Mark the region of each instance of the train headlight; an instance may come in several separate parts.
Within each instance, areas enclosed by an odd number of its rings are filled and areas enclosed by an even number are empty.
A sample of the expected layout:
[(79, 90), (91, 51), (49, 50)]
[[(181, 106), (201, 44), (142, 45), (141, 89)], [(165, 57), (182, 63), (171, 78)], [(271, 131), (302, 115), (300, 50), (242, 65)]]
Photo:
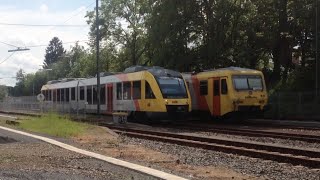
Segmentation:
[(266, 102), (264, 100), (260, 100), (259, 103), (262, 104)]
[(166, 98), (165, 103), (168, 104), (168, 100)]

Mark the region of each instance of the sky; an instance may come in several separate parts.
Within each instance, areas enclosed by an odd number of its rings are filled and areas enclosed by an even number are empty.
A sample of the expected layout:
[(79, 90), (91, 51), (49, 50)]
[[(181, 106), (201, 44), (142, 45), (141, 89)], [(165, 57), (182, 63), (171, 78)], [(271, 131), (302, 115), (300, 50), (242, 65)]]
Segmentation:
[[(64, 43), (67, 42), (81, 41), (78, 44), (86, 46), (85, 40), (88, 40), (89, 25), (87, 25), (85, 16), (86, 12), (94, 9), (95, 5), (95, 0), (0, 0), (0, 80), (0, 85), (14, 86), (16, 82), (15, 78), (7, 78), (10, 77), (15, 77), (16, 73), (20, 68), (23, 69), (25, 73), (33, 73), (42, 68), (46, 48), (52, 38), (56, 36)], [(56, 25), (85, 25), (87, 26), (75, 27), (62, 27), (48, 26), (44, 27), (16, 26), (3, 25), (5, 24), (32, 24), (41, 25), (45, 24)], [(13, 46), (20, 47), (37, 46), (39, 45), (45, 45), (38, 47), (30, 47), (28, 51), (15, 52), (14, 55), (7, 50), (17, 49)], [(67, 51), (75, 43), (62, 44)], [(10, 46), (3, 43), (14, 45)], [(1, 62), (7, 60), (2, 63)]]

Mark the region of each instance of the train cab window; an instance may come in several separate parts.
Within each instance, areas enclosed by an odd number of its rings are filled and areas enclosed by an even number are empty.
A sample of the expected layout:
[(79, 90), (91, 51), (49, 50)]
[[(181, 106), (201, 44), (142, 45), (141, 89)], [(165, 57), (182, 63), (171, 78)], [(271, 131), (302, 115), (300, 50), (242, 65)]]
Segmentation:
[(141, 81), (133, 81), (133, 99), (141, 99)]
[(200, 81), (200, 87), (199, 85), (200, 91), (200, 95), (203, 96), (208, 94), (208, 81), (206, 80), (204, 81)]
[(87, 86), (87, 100), (88, 104), (92, 104), (92, 86)]
[(105, 91), (105, 85), (103, 85), (105, 84), (101, 85), (100, 90), (100, 103), (102, 104), (106, 104), (106, 100), (105, 102), (106, 99), (105, 96), (106, 96)]
[(57, 90), (57, 102), (58, 102), (62, 101), (60, 99), (60, 91), (62, 90), (58, 89)]
[(75, 99), (75, 93), (76, 95), (75, 91), (76, 93), (76, 88), (74, 87), (72, 88), (71, 89), (71, 100), (74, 101)]
[(220, 85), (219, 80), (214, 80), (214, 96), (219, 96), (220, 94)]
[(69, 102), (70, 95), (69, 92), (70, 94), (70, 89), (68, 88), (66, 88), (65, 91), (65, 98), (66, 102)]
[(79, 96), (80, 100), (84, 100), (85, 98), (85, 94), (84, 87), (80, 87), (80, 98)]
[(98, 89), (97, 91), (97, 86), (93, 86), (93, 104), (97, 104), (97, 100), (98, 102), (97, 97), (97, 93)]
[(148, 99), (155, 99), (155, 96), (151, 88), (150, 84), (146, 81), (145, 94), (145, 98)]
[(123, 99), (126, 100), (130, 100), (131, 98), (131, 82), (124, 82), (123, 85)]
[(228, 93), (228, 89), (226, 79), (222, 79), (221, 82), (221, 94), (227, 94)]
[(117, 100), (122, 100), (122, 83), (117, 83), (116, 86), (117, 90), (116, 88), (117, 96)]

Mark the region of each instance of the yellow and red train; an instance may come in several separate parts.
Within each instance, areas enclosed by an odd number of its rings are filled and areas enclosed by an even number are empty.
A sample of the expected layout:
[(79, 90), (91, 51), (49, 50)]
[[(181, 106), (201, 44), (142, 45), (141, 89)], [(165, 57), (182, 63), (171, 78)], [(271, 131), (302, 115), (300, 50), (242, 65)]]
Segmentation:
[(210, 71), (201, 72), (196, 74), (182, 74), (188, 85), (192, 100), (192, 110), (203, 114), (207, 114), (213, 117), (225, 117), (229, 115), (240, 114), (252, 114), (255, 112), (262, 112), (267, 103), (267, 92), (263, 74), (261, 71), (250, 69), (235, 67), (229, 67), (227, 68), (223, 68)]
[[(144, 117), (163, 117), (169, 115), (185, 114), (191, 111), (198, 112), (202, 115), (209, 115), (212, 117), (228, 117), (229, 115), (262, 112), (266, 106), (268, 98), (263, 73), (257, 70), (234, 67), (223, 68), (210, 71), (206, 71), (195, 74), (189, 73), (181, 74), (178, 72), (158, 67), (145, 67), (140, 66), (128, 68), (124, 73), (110, 74), (101, 77), (101, 113), (110, 114), (114, 112), (128, 112), (129, 115), (137, 118)], [(97, 93), (96, 78), (90, 78), (86, 79), (77, 79), (57, 81), (50, 82), (43, 86), (41, 90), (45, 97), (45, 105), (59, 109), (67, 107), (72, 110), (77, 111), (84, 109), (86, 112), (95, 113), (97, 108)]]
[[(191, 98), (185, 82), (182, 76), (179, 72), (158, 67), (146, 67), (138, 66), (127, 68), (124, 73), (108, 74), (100, 78), (101, 86), (100, 94), (101, 100), (101, 112), (105, 114), (111, 114), (114, 112), (126, 112), (133, 117), (162, 117), (179, 114), (187, 113), (191, 111)], [(45, 97), (45, 105), (48, 107), (53, 107), (56, 109), (64, 109), (68, 108), (72, 111), (79, 111), (84, 110), (90, 113), (95, 113), (97, 110), (97, 82), (96, 78), (89, 78), (87, 79), (75, 79), (56, 81), (50, 82), (43, 86), (41, 90)]]

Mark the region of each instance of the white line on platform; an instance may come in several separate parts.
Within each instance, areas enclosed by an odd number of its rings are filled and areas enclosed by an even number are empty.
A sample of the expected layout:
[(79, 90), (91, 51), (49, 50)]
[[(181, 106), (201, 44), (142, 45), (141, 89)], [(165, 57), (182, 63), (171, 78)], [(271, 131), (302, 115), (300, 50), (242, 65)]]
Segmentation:
[(48, 138), (16, 130), (0, 126), (0, 129), (6, 130), (12, 132), (23, 135), (27, 136), (44, 141), (51, 144), (55, 145), (68, 150), (88, 156), (101, 160), (105, 161), (112, 164), (130, 169), (149, 175), (150, 175), (157, 178), (175, 180), (184, 180), (186, 179), (175, 175), (174, 175), (157, 170), (139, 165), (128, 162), (114, 158), (106, 156), (92, 152), (77, 148), (73, 146)]

